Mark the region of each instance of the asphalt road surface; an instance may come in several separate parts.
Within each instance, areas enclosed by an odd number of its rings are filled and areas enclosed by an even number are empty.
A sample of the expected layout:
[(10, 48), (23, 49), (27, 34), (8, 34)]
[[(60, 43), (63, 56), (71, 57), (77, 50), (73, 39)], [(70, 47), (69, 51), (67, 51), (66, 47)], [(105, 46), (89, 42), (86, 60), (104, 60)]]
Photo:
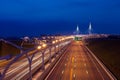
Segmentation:
[(83, 41), (73, 41), (67, 50), (63, 55), (60, 60), (60, 62), (59, 60), (50, 72), (45, 79), (46, 80), (113, 80), (113, 77), (112, 79), (109, 73), (108, 75), (108, 71), (107, 73), (96, 60), (86, 49), (82, 42)]

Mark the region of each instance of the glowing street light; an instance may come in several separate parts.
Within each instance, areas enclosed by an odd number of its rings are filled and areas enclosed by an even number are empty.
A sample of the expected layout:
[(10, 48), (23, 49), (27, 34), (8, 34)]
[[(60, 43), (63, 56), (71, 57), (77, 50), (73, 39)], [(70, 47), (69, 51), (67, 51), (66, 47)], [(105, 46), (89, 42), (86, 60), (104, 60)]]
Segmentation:
[(58, 42), (58, 40), (55, 41)]
[(52, 41), (52, 44), (55, 44), (55, 41)]
[(47, 45), (48, 44), (44, 44), (41, 46), (45, 48)]
[(37, 49), (39, 50), (43, 47), (40, 46), (38, 46)]
[(64, 39), (65, 38), (62, 38), (62, 42)]

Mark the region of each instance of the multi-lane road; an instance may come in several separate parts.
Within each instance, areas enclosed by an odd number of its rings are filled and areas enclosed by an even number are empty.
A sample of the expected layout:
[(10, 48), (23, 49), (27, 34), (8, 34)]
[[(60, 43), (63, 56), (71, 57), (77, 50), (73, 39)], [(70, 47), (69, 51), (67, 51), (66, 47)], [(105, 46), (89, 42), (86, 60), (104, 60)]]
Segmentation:
[[(55, 65), (53, 67), (46, 77), (45, 76), (45, 80), (115, 80), (114, 76), (109, 72), (103, 64), (101, 64), (97, 58), (93, 55), (90, 52), (84, 45), (82, 41), (72, 41), (71, 43), (66, 50), (62, 55)], [(4, 80), (26, 80), (27, 78), (26, 79), (27, 74), (29, 74), (28, 60), (25, 58), (24, 58), (11, 65), (11, 66), (7, 72), (5, 77)], [(37, 68), (39, 68), (42, 62), (42, 54), (39, 52), (37, 52), (33, 59), (32, 64), (32, 72)], [(49, 60), (49, 49), (46, 49), (44, 54), (45, 54), (44, 58), (45, 60)], [(55, 55), (54, 46), (51, 51), (52, 51), (51, 54), (53, 57), (54, 53)], [(62, 43), (61, 46), (63, 45), (64, 46), (69, 43)], [(1, 67), (0, 70), (3, 70)], [(38, 77), (40, 77), (39, 75)], [(35, 80), (37, 80), (36, 78)], [(57, 50), (58, 52), (58, 49)]]
[[(11, 66), (8, 70), (6, 74), (4, 79), (2, 80), (25, 80), (28, 78), (26, 77), (29, 73), (29, 67), (28, 63), (29, 65), (27, 58), (23, 58), (17, 61), (13, 64)], [(41, 66), (42, 61), (42, 57), (41, 50), (39, 52), (38, 50), (36, 54), (35, 52), (35, 55), (32, 61), (32, 63), (31, 68), (33, 69), (31, 69), (33, 74), (35, 71), (36, 70)], [(44, 59), (45, 61), (49, 60), (50, 55), (49, 48), (48, 48), (43, 51), (45, 51), (44, 54)], [(55, 47), (51, 47), (51, 56), (54, 56), (55, 54)], [(62, 46), (62, 47), (68, 44), (70, 42), (68, 41), (69, 42), (64, 42), (60, 44), (59, 45), (60, 46)], [(4, 68), (5, 67), (0, 67), (0, 71), (3, 72)], [(60, 50), (57, 48), (59, 47), (56, 47), (56, 48), (56, 51)], [(57, 46), (58, 46), (58, 45), (56, 45)]]
[[(27, 59), (26, 58), (21, 60), (20, 61), (13, 64), (10, 68), (6, 74), (5, 79), (9, 79), (13, 80), (18, 79), (18, 80), (22, 79), (26, 80), (25, 74), (26, 76), (29, 72), (29, 68)], [(33, 59), (32, 63), (31, 67), (32, 65), (32, 72), (33, 70), (33, 69), (38, 68), (39, 68), (41, 63), (42, 63), (42, 55), (39, 51), (38, 54), (37, 52)], [(46, 50), (44, 56), (45, 54), (44, 60), (47, 60), (49, 57), (49, 50)], [(51, 56), (52, 55), (54, 55), (54, 48), (52, 48)]]
[(105, 67), (97, 61), (85, 47), (82, 42), (83, 41), (73, 41), (69, 47), (63, 55), (56, 64), (51, 70), (47, 76), (46, 76), (45, 80), (115, 80), (115, 79)]

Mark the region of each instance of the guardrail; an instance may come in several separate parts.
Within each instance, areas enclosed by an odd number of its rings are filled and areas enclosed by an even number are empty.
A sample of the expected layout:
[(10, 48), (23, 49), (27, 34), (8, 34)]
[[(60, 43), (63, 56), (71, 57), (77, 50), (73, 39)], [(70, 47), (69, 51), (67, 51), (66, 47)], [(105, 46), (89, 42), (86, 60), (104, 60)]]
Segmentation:
[[(30, 56), (28, 53), (33, 50), (35, 50), (35, 48), (31, 48), (33, 49), (30, 49), (26, 51), (25, 51), (22, 53), (18, 55), (11, 59), (11, 60), (7, 65), (2, 73), (0, 73), (0, 80), (4, 80), (7, 72), (10, 67), (10, 66), (16, 62), (18, 61), (16, 60), (18, 60), (24, 56), (26, 56), (28, 60), (29, 64), (29, 72), (30, 70), (29, 75), (28, 77), (31, 79), (29, 80), (32, 80), (32, 75), (33, 73), (31, 71), (32, 60), (34, 57), (35, 53), (40, 52), (38, 51), (40, 50), (36, 50), (34, 53), (34, 54), (31, 55), (31, 59), (29, 56)], [(65, 44), (68, 45), (66, 44), (70, 43), (71, 39), (65, 41), (64, 42), (68, 42), (68, 43)], [(56, 45), (58, 45), (57, 43)], [(60, 44), (60, 43), (59, 42), (59, 44)], [(43, 54), (44, 54), (44, 53), (43, 52)], [(44, 59), (44, 58), (43, 57), (43, 59)], [(43, 61), (42, 60), (42, 62), (43, 62)], [(62, 42), (62, 43), (63, 43), (63, 42)]]
[(89, 52), (98, 63), (101, 67), (106, 73), (110, 78), (112, 80), (117, 80), (117, 78), (111, 73), (113, 72), (110, 72), (104, 64), (98, 59), (90, 49), (86, 46), (84, 40), (83, 43), (88, 52)]

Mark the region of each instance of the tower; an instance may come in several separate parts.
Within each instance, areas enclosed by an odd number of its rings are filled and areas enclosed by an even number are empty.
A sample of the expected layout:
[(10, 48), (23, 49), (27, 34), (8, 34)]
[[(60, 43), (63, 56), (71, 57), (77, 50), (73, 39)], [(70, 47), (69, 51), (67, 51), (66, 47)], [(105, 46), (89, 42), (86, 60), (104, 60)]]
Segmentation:
[(77, 25), (76, 33), (78, 36), (79, 32), (79, 26)]
[(92, 34), (91, 30), (92, 32), (92, 26), (90, 21), (88, 31), (89, 34)]
[(74, 40), (78, 41), (82, 40), (81, 34), (80, 36), (79, 34), (80, 32), (78, 24), (75, 32), (76, 32), (76, 34)]

